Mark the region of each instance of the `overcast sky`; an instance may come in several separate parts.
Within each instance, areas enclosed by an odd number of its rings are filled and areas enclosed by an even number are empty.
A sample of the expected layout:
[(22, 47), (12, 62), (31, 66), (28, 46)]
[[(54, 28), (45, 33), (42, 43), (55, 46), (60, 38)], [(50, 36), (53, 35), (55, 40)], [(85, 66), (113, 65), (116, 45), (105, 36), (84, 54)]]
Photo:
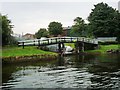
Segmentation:
[[(7, 14), (9, 19), (11, 20), (13, 25), (14, 25), (13, 32), (18, 34), (22, 34), (23, 31), (24, 35), (26, 33), (33, 33), (33, 34), (39, 30), (39, 28), (48, 28), (49, 23), (53, 21), (61, 22), (64, 28), (65, 27), (73, 25), (73, 21), (77, 16), (82, 17), (87, 23), (87, 18), (89, 15), (92, 9), (94, 8), (94, 4), (100, 3), (102, 1), (100, 0), (94, 0), (94, 2), (91, 0), (91, 2), (90, 2), (87, 0), (82, 0), (78, 2), (78, 0), (70, 0), (65, 2), (61, 2), (58, 0), (60, 2), (56, 2), (53, 0), (50, 1), (52, 2), (48, 2), (48, 0), (44, 0), (44, 2), (39, 2), (35, 0), (30, 2), (31, 1), (24, 0), (27, 2), (17, 2), (17, 0), (10, 0), (14, 2), (8, 2), (8, 0), (4, 0), (4, 2), (0, 2), (0, 7), (2, 15), (6, 15)], [(110, 6), (114, 8), (118, 9), (118, 1), (120, 0), (114, 0), (114, 2), (110, 0), (102, 0), (104, 3), (104, 1)]]

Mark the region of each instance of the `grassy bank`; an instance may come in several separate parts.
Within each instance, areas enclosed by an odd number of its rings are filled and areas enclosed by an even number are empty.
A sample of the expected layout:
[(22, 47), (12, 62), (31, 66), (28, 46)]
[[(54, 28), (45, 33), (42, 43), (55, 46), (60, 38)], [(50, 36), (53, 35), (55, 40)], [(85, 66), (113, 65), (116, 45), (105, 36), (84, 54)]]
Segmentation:
[(75, 43), (65, 43), (65, 46), (69, 46), (73, 48), (75, 48), (75, 44), (74, 46)]
[(102, 54), (106, 53), (107, 50), (115, 49), (113, 50), (119, 49), (119, 47), (116, 43), (116, 45), (100, 45), (99, 49), (93, 50), (89, 50), (85, 52), (96, 53), (102, 53)]
[[(21, 56), (25, 56), (40, 55), (57, 55), (57, 54), (53, 52), (45, 51), (38, 49), (36, 48), (38, 47), (32, 46), (28, 46), (23, 49), (21, 48), (23, 47), (19, 47), (15, 46), (17, 47), (4, 47), (2, 48), (2, 52), (1, 51), (0, 54), (2, 53), (2, 58), (3, 57), (10, 57)], [(120, 47), (117, 45), (100, 45), (99, 49), (95, 50), (88, 50), (84, 52), (97, 53), (106, 53), (107, 50), (113, 49), (117, 49)], [(64, 45), (68, 46), (72, 46), (70, 47), (74, 48), (74, 43), (68, 43)]]
[(8, 57), (21, 56), (26, 56), (37, 55), (42, 54), (53, 55), (57, 55), (57, 54), (53, 52), (45, 51), (37, 49), (37, 47), (32, 46), (28, 46), (23, 49), (21, 48), (23, 47), (19, 47), (15, 46), (17, 47), (3, 47), (2, 50), (2, 57)]
[[(101, 45), (100, 44), (99, 49), (93, 50), (88, 50), (84, 52), (91, 53), (100, 53), (105, 54), (107, 50), (111, 50), (111, 49), (115, 50), (120, 49), (120, 43), (119, 45), (117, 44), (112, 44), (108, 45)], [(71, 46), (72, 48), (76, 48), (75, 47), (74, 43), (65, 43), (66, 46)]]

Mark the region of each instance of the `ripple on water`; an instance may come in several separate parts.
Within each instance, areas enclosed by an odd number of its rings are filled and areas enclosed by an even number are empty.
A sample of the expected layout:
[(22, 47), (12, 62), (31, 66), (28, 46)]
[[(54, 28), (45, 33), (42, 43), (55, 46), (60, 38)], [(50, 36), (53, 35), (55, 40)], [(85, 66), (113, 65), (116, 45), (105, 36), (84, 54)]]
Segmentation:
[[(60, 61), (63, 63), (57, 62), (55, 62), (54, 65), (48, 63), (47, 62), (48, 66), (40, 65), (42, 66), (36, 65), (38, 66), (30, 66), (18, 67), (22, 69), (19, 69), (11, 73), (10, 74), (10, 79), (6, 82), (3, 83), (2, 87), (7, 88), (47, 88), (80, 88), (99, 89), (105, 89), (109, 88), (115, 90), (120, 89), (120, 68), (119, 66), (120, 63), (117, 63), (118, 65), (114, 64), (114, 62), (113, 62), (110, 64), (110, 60), (108, 64), (106, 61), (104, 65), (101, 61), (100, 63), (99, 60), (102, 56), (98, 58), (96, 57), (91, 59), (93, 60), (89, 61), (91, 60), (82, 60), (86, 58), (85, 57), (79, 60), (73, 60), (75, 59), (74, 57), (67, 59), (67, 62), (71, 62), (70, 63), (66, 63), (66, 61)], [(110, 67), (110, 65), (114, 65), (111, 68), (104, 68), (108, 66)], [(108, 70), (103, 70), (103, 69), (107, 69)], [(114, 69), (114, 66), (115, 67), (117, 68)], [(105, 60), (107, 60), (106, 58)], [(105, 66), (102, 66), (103, 65)]]

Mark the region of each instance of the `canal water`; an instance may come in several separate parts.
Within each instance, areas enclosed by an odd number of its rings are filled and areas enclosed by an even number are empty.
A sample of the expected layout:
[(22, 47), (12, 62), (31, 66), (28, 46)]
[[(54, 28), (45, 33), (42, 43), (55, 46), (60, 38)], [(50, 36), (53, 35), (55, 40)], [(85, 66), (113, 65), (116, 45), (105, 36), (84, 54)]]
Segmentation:
[(110, 55), (75, 55), (63, 57), (58, 57), (58, 59), (56, 60), (51, 60), (41, 61), (34, 63), (23, 63), (19, 64), (3, 65), (2, 70), (2, 80), (3, 80), (2, 84), (2, 88), (77, 88), (96, 89), (104, 89), (120, 90), (120, 55), (112, 54), (108, 54)]

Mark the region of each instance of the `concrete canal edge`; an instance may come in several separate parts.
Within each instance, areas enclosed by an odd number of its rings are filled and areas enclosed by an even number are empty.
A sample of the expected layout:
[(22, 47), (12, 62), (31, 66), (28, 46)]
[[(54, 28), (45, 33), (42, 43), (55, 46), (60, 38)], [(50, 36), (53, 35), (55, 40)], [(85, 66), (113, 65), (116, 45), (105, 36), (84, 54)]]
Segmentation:
[(24, 56), (20, 56), (6, 57), (2, 57), (2, 63), (5, 64), (10, 63), (14, 63), (27, 62), (34, 62), (44, 60), (48, 60), (49, 61), (50, 60), (57, 59), (58, 55), (59, 54), (50, 54), (52, 55), (48, 54), (37, 54), (39, 55), (34, 55)]

